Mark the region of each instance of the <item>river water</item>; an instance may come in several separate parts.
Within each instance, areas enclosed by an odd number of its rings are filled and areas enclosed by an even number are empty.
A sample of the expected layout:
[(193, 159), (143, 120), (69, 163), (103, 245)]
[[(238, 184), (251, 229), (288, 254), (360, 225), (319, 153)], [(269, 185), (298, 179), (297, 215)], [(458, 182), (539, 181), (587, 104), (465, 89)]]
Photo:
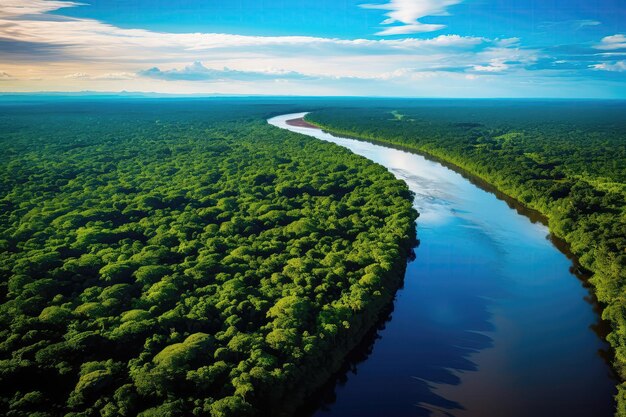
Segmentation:
[(492, 193), (478, 187), (456, 172), (419, 155), (361, 141), (338, 137), (314, 128), (289, 125), (286, 121), (303, 117), (306, 112), (275, 117), (267, 121), (272, 125), (335, 143), (384, 166), (398, 178), (404, 180), (415, 194), (414, 205), (419, 212), (418, 237), (421, 243), (415, 251), (416, 259), (408, 264), (403, 288), (398, 291), (389, 319), (376, 333), (375, 342), (350, 363), (348, 369), (330, 382), (325, 394), (315, 401), (312, 414), (318, 417), (398, 417), (421, 416), (494, 417), (603, 417), (613, 415), (614, 380), (606, 359), (608, 347), (598, 334), (600, 326), (597, 310), (588, 291), (573, 273), (573, 263), (548, 240), (548, 227), (524, 216)]

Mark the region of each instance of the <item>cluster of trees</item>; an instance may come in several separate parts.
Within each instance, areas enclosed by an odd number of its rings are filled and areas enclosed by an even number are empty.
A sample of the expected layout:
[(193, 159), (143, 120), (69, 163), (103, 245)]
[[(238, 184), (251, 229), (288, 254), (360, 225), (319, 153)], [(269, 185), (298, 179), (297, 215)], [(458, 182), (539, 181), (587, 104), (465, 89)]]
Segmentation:
[(139, 416), (208, 415), (216, 417), (289, 414), (307, 392), (323, 383), (349, 349), (357, 343), (401, 283), (407, 254), (415, 242), (415, 213), (409, 189), (382, 167), (337, 146), (271, 127), (265, 123), (264, 115), (293, 109), (273, 104), (242, 102), (155, 101), (13, 105), (4, 104), (0, 116), (0, 179), (0, 414), (8, 416)]
[[(395, 109), (392, 113), (388, 108), (343, 108), (325, 109), (309, 114), (307, 120), (330, 131), (380, 143), (395, 145), (429, 155), (454, 165), (494, 185), (497, 189), (545, 215), (554, 234), (567, 242), (583, 267), (593, 273), (592, 280), (598, 298), (604, 305), (603, 318), (612, 322), (612, 332), (607, 338), (615, 350), (615, 368), (626, 381), (626, 118), (626, 107), (623, 102), (484, 102), (418, 104)], [(618, 387), (618, 413), (626, 416), (626, 382)]]

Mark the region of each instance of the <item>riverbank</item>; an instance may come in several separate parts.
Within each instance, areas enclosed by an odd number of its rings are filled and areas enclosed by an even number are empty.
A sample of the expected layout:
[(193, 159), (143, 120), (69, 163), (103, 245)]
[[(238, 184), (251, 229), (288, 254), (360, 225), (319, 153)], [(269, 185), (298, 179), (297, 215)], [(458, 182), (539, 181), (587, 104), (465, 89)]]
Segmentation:
[(286, 124), (295, 114), (269, 123), (343, 146), (384, 166), (407, 183), (416, 196), (414, 205), (421, 213), (419, 224), (420, 247), (416, 251), (417, 260), (408, 266), (403, 289), (398, 293), (391, 320), (378, 333), (377, 340), (363, 362), (350, 365), (349, 372), (337, 379), (316, 416), (377, 416), (432, 415), (435, 409), (456, 416), (526, 416), (531, 408), (535, 416), (555, 416), (566, 412), (571, 416), (611, 416), (613, 383), (608, 376), (608, 367), (596, 353), (607, 348), (590, 328), (597, 330), (599, 318), (585, 299), (589, 294), (570, 273), (571, 263), (545, 238), (548, 229), (538, 221), (534, 223), (489, 192), (483, 190), (449, 169), (415, 154), (360, 141), (333, 136), (320, 130)]
[(318, 127), (308, 122), (302, 117), (286, 121), (286, 124), (290, 126), (300, 127), (311, 128), (318, 128)]
[[(566, 248), (565, 253), (573, 258), (578, 270), (578, 276), (582, 278), (585, 285), (593, 289), (592, 296), (599, 305), (605, 319), (611, 322), (611, 326), (601, 325), (602, 336), (607, 338), (611, 344), (614, 369), (624, 377), (624, 344), (620, 336), (623, 332), (621, 315), (616, 312), (615, 297), (609, 294), (615, 284), (611, 284), (618, 278), (606, 278), (607, 271), (599, 268), (597, 264), (602, 263), (609, 271), (611, 266), (606, 266), (607, 262), (594, 262), (595, 257), (589, 255), (594, 250), (593, 246), (581, 247), (580, 242), (571, 237), (578, 235), (561, 233), (563, 218), (555, 219), (554, 212), (549, 205), (538, 204), (531, 200), (523, 203), (520, 199), (515, 187), (506, 187), (506, 192), (490, 177), (474, 169), (474, 165), (461, 158), (452, 158), (444, 152), (403, 143), (393, 142), (375, 134), (366, 134), (322, 123), (318, 120), (312, 120), (308, 114), (304, 118), (306, 123), (328, 132), (372, 143), (418, 153), (439, 162), (460, 173), (474, 183), (496, 193), (519, 212), (530, 218), (548, 225), (554, 240), (560, 248)], [(625, 385), (621, 384), (617, 386), (620, 390), (617, 396), (619, 415), (626, 415), (623, 390)]]

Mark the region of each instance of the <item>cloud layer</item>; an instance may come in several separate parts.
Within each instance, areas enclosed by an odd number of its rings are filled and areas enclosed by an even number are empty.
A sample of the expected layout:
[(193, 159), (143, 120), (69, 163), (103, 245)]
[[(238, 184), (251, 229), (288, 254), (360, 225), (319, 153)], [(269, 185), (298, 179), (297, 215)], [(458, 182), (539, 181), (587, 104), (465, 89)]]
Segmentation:
[(187, 66), (182, 69), (174, 69), (163, 71), (156, 67), (140, 71), (136, 74), (145, 77), (160, 79), (170, 81), (177, 81), (181, 80), (192, 81), (213, 81), (222, 80), (257, 81), (262, 79), (271, 80), (293, 79), (297, 80), (310, 79), (313, 78), (293, 71), (287, 72), (282, 71), (276, 72), (243, 71), (233, 70), (226, 67), (220, 70), (207, 68), (201, 62), (197, 61), (192, 64)]
[(626, 72), (626, 60), (621, 60), (623, 61), (618, 61), (611, 63), (605, 63), (595, 64), (590, 67), (594, 69), (613, 72)]
[(596, 46), (597, 49), (613, 51), (618, 50), (622, 50), (626, 49), (626, 35), (620, 34), (615, 34), (617, 35), (607, 36), (602, 39), (600, 44)]
[(450, 13), (446, 10), (451, 6), (461, 3), (463, 0), (390, 0), (389, 3), (379, 4), (364, 4), (360, 6), (369, 9), (374, 9), (387, 10), (387, 19), (380, 24), (387, 25), (399, 24), (385, 29), (377, 33), (379, 36), (394, 35), (402, 35), (436, 31), (445, 28), (445, 25), (439, 24), (428, 24), (420, 22), (420, 19), (429, 16), (446, 16)]
[[(290, 94), (466, 96), (529, 94), (528, 85), (552, 85), (556, 94), (568, 90), (567, 80), (571, 79), (571, 92), (580, 91), (579, 79), (604, 73), (613, 77), (623, 77), (626, 52), (626, 37), (621, 34), (609, 35), (589, 45), (563, 45), (549, 49), (528, 47), (518, 38), (497, 39), (475, 36), (443, 35), (427, 38), (344, 39), (306, 36), (249, 36), (215, 33), (164, 33), (141, 29), (124, 29), (92, 19), (67, 17), (49, 12), (67, 7), (74, 7), (79, 3), (57, 0), (4, 0), (0, 5), (0, 90), (54, 89), (59, 90), (134, 90), (176, 92), (202, 92)], [(420, 22), (423, 17), (442, 15), (461, 0), (392, 0), (387, 3), (363, 6), (387, 11), (385, 34), (395, 34), (436, 30), (435, 26)], [(596, 25), (591, 21), (581, 21), (575, 25)]]

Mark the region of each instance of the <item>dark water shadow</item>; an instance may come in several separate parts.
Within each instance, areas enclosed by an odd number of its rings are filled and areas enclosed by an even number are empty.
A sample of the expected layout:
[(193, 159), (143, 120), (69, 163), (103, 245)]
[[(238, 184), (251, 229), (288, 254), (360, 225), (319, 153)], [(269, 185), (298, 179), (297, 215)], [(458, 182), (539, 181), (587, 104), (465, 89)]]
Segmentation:
[[(463, 347), (459, 346), (452, 348), (444, 342), (439, 346), (424, 346), (425, 350), (437, 352), (436, 357), (425, 358), (421, 356), (422, 365), (421, 369), (415, 369), (411, 388), (418, 403), (413, 405), (412, 415), (426, 417), (431, 415), (433, 410), (444, 411), (460, 410), (464, 409), (460, 403), (445, 398), (435, 393), (431, 384), (459, 385), (461, 379), (451, 370), (464, 371), (476, 371), (478, 366), (469, 359), (470, 355), (493, 345), (490, 338), (481, 334), (468, 332), (464, 338), (467, 345)], [(330, 380), (308, 399), (307, 403), (296, 412), (295, 416), (310, 417), (320, 412), (328, 412), (337, 400), (337, 388), (346, 385), (352, 377), (359, 374), (359, 366), (367, 360), (373, 352), (375, 343), (383, 338), (386, 325), (393, 320), (393, 302), (385, 309), (384, 319), (379, 322), (376, 327), (370, 330), (362, 341), (346, 358), (340, 370), (330, 378)], [(405, 415), (402, 410), (387, 409), (384, 415), (389, 417)], [(352, 414), (340, 413), (346, 417), (355, 417), (364, 415), (360, 410)], [(379, 386), (381, 390), (392, 388)], [(447, 411), (446, 415), (453, 416)]]
[[(309, 417), (313, 416), (370, 417), (378, 416), (393, 417), (429, 417), (436, 411), (440, 414), (452, 416), (455, 410), (464, 410), (463, 405), (437, 393), (434, 385), (457, 385), (461, 383), (458, 373), (478, 371), (477, 365), (471, 359), (472, 355), (493, 345), (492, 339), (484, 333), (493, 330), (489, 308), (490, 301), (483, 295), (483, 288), (476, 288), (475, 295), (469, 294), (464, 286), (449, 288), (445, 280), (434, 278), (437, 288), (429, 293), (414, 285), (424, 273), (434, 275), (447, 273), (445, 266), (439, 272), (431, 268), (427, 271), (421, 270), (419, 260), (422, 254), (417, 250), (417, 262), (410, 262), (405, 277), (405, 285), (399, 289), (393, 301), (382, 311), (378, 321), (346, 358), (341, 368), (297, 411), (296, 416)], [(456, 305), (459, 309), (455, 315), (458, 320), (443, 326), (440, 321), (432, 318), (433, 305), (441, 303), (441, 297), (445, 297), (447, 305)], [(376, 369), (365, 369), (376, 348)], [(348, 384), (355, 389), (351, 392), (341, 391)], [(359, 380), (358, 376), (363, 372), (368, 372), (367, 376)], [(337, 402), (339, 390), (342, 397), (341, 406)], [(366, 400), (375, 395), (374, 405)], [(407, 283), (414, 288), (406, 288)], [(371, 383), (377, 380), (381, 383)]]
[(578, 258), (572, 253), (568, 244), (563, 240), (551, 234), (545, 237), (563, 254), (572, 262), (568, 271), (579, 280), (588, 293), (583, 299), (591, 306), (597, 319), (596, 323), (592, 323), (589, 327), (597, 336), (600, 340), (604, 341), (605, 347), (598, 350), (597, 354), (607, 365), (611, 372), (610, 377), (617, 384), (621, 382), (621, 378), (618, 373), (614, 365), (615, 357), (615, 349), (606, 341), (608, 336), (613, 330), (610, 321), (602, 319), (602, 315), (605, 305), (599, 301), (595, 293), (594, 286), (589, 281), (593, 274), (584, 268), (579, 262)]

